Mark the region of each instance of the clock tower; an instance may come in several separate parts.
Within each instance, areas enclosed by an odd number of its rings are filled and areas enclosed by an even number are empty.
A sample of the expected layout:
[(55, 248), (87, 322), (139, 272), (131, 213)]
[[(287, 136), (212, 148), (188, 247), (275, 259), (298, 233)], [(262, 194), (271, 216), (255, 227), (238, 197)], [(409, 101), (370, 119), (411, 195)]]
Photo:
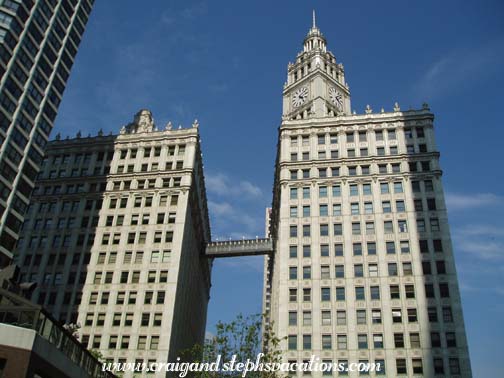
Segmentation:
[(350, 95), (349, 88), (345, 80), (343, 64), (336, 62), (334, 54), (327, 50), (325, 38), (316, 25), (315, 18), (315, 12), (313, 12), (313, 24), (304, 40), (303, 51), (297, 54), (295, 62), (288, 64), (288, 70), (287, 81), (284, 86), (283, 95), (283, 120), (292, 120), (313, 118), (334, 117), (340, 115), (350, 115)]

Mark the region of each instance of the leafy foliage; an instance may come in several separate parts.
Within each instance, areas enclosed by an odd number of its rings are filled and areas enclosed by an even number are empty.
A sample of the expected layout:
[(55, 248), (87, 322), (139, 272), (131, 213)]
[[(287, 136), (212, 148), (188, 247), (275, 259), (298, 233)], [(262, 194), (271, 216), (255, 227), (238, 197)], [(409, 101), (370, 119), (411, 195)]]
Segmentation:
[[(245, 317), (240, 313), (235, 319), (229, 323), (219, 322), (216, 326), (216, 335), (206, 341), (203, 347), (199, 344), (188, 350), (183, 351), (180, 355), (182, 360), (187, 362), (210, 363), (217, 361), (218, 356), (221, 355), (221, 363), (228, 362), (236, 355), (236, 362), (245, 362), (248, 360), (256, 362), (258, 354), (264, 353), (261, 362), (268, 363), (281, 362), (281, 353), (279, 350), (279, 343), (282, 340), (275, 336), (271, 325), (266, 325), (263, 331), (262, 319), (262, 315), (253, 315)], [(242, 373), (237, 371), (219, 371), (215, 372), (209, 371), (190, 373), (192, 378), (235, 378), (242, 377)], [(281, 374), (277, 372), (254, 371), (247, 373), (246, 377), (251, 378), (282, 378)]]

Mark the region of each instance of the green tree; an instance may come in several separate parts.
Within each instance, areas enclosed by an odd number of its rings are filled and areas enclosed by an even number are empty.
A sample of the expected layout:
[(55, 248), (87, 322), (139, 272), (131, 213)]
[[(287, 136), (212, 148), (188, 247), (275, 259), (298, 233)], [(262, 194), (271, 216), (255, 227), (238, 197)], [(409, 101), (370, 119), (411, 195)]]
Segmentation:
[[(216, 361), (220, 354), (222, 363), (230, 361), (235, 354), (237, 362), (245, 362), (248, 360), (255, 362), (259, 353), (265, 354), (260, 361), (264, 363), (270, 363), (281, 362), (281, 353), (279, 350), (279, 344), (281, 340), (274, 334), (272, 326), (268, 325), (263, 327), (261, 315), (252, 315), (245, 317), (241, 313), (234, 320), (228, 323), (218, 322), (216, 326), (216, 335), (211, 338), (207, 339), (203, 346), (197, 345), (190, 349), (180, 353), (181, 359), (186, 362), (211, 363)], [(242, 373), (237, 371), (223, 372), (225, 371), (209, 372), (188, 373), (188, 377), (197, 378), (235, 378), (242, 377)], [(286, 376), (278, 372), (248, 372), (246, 378), (280, 378)]]

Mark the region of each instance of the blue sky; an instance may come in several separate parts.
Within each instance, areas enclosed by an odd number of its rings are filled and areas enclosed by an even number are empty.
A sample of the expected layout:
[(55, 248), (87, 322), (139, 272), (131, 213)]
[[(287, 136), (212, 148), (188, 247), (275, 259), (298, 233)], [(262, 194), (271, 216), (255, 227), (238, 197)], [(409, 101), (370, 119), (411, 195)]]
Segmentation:
[[(504, 129), (500, 114), (504, 98), (504, 4), (500, 1), (310, 1), (150, 1), (140, 6), (138, 1), (96, 1), (57, 119), (55, 131), (63, 135), (96, 134), (99, 129), (116, 133), (141, 108), (151, 108), (157, 123), (161, 127), (170, 120), (175, 125), (189, 126), (196, 117), (200, 123), (213, 237), (235, 237), (263, 235), (264, 208), (270, 205), (277, 132), (281, 119), (281, 93), (288, 62), (294, 59), (311, 24), (311, 9), (316, 8), (318, 23), (338, 61), (344, 64), (352, 95), (352, 108), (362, 114), (367, 103), (378, 112), (382, 107), (389, 112), (396, 100), (403, 109), (418, 108), (427, 100), (436, 116), (435, 124), (455, 249), (471, 355), (475, 377), (498, 376), (502, 369), (496, 362), (502, 356), (501, 341), (504, 337), (504, 284), (501, 278), (504, 273), (504, 182), (502, 148)], [(218, 319), (229, 320), (239, 313), (257, 313), (261, 311), (262, 258), (243, 258), (236, 260), (220, 260), (215, 264), (208, 322), (209, 331)]]

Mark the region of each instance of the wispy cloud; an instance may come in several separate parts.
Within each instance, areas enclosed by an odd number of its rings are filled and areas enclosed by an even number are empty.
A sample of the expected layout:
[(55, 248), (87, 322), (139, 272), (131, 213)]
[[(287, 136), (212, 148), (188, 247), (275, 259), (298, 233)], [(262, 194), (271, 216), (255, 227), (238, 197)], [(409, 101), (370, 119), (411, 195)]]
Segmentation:
[(457, 90), (471, 82), (473, 82), (493, 74), (497, 70), (504, 61), (504, 42), (501, 38), (490, 42), (485, 45), (462, 49), (456, 49), (448, 52), (437, 60), (433, 62), (419, 79), (413, 89), (415, 95), (421, 100), (431, 100), (435, 98)]
[(454, 229), (453, 236), (456, 249), (463, 252), (472, 257), (484, 260), (500, 260), (504, 259), (504, 228), (491, 225), (467, 225), (463, 227)]
[(244, 208), (233, 206), (231, 203), (223, 201), (220, 202), (209, 200), (208, 204), (211, 220), (212, 222), (220, 232), (226, 234), (221, 236), (215, 235), (213, 236), (214, 240), (218, 238), (222, 239), (233, 238), (233, 239), (250, 238), (257, 236), (259, 231), (262, 227), (262, 220), (257, 217), (254, 217), (248, 214)]
[(447, 206), (449, 210), (461, 210), (472, 209), (480, 207), (500, 205), (504, 205), (504, 197), (491, 193), (462, 194), (458, 193), (446, 193), (446, 200)]
[(222, 173), (211, 174), (211, 173), (206, 175), (206, 187), (209, 192), (221, 196), (235, 196), (257, 198), (262, 196), (262, 189), (250, 181), (231, 178), (227, 175)]

